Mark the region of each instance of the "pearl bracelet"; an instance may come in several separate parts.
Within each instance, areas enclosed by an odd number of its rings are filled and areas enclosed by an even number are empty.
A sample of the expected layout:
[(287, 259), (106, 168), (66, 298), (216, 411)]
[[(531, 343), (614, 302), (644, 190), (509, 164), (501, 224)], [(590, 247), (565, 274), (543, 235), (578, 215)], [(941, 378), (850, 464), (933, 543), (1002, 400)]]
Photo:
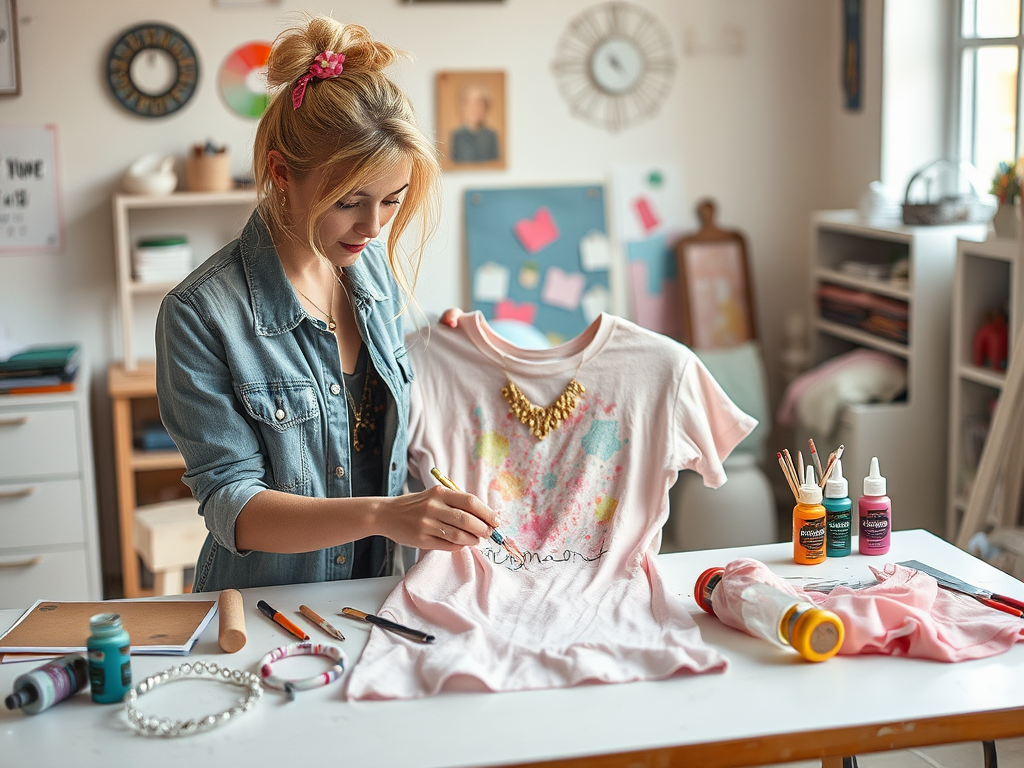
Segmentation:
[[(185, 663), (145, 679), (129, 690), (124, 699), (127, 718), (132, 727), (143, 735), (167, 737), (190, 735), (207, 731), (251, 710), (262, 696), (263, 687), (259, 677), (249, 672), (221, 667), (215, 662), (198, 661), (193, 663)], [(247, 689), (245, 696), (237, 700), (235, 706), (218, 714), (182, 721), (174, 721), (169, 718), (159, 718), (143, 714), (135, 707), (139, 696), (164, 683), (186, 679), (206, 673), (215, 679)]]

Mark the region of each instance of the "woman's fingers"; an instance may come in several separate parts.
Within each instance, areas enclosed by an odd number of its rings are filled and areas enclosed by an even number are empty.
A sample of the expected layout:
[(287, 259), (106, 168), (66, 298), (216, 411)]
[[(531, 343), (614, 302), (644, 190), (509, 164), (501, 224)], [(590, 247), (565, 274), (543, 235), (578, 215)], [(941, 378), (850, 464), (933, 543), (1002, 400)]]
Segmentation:
[(456, 307), (457, 308), (450, 308), (443, 313), (440, 319), (440, 323), (455, 329), (458, 325), (459, 318), (464, 314), (462, 310)]

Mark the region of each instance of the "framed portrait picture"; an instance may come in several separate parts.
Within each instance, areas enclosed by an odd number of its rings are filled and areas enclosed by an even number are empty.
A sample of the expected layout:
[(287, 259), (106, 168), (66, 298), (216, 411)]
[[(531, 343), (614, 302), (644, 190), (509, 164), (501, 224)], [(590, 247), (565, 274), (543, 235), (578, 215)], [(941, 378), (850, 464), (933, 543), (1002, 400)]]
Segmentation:
[(681, 317), (680, 327), (681, 341), (692, 348), (702, 350), (723, 349), (756, 339), (755, 318), (747, 259), (745, 239), (739, 232), (720, 229), (714, 222), (715, 205), (709, 200), (704, 200), (697, 206), (702, 228), (697, 234), (680, 239), (675, 248), (679, 278)]
[(20, 94), (21, 89), (17, 29), (17, 14), (15, 0), (0, 0), (0, 96), (11, 96)]
[(437, 141), (442, 160), (442, 168), (449, 170), (506, 169), (506, 130), (505, 75), (504, 71), (448, 71), (437, 74)]

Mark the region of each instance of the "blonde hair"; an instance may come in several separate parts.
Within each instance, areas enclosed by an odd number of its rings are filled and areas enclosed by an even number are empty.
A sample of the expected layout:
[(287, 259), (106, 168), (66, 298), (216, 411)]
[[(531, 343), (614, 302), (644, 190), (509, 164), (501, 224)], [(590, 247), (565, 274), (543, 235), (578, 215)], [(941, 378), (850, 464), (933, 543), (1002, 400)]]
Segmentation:
[[(352, 24), (343, 24), (327, 16), (312, 16), (303, 24), (283, 31), (274, 42), (268, 61), (267, 81), (273, 96), (258, 125), (254, 145), (254, 173), (259, 201), (257, 207), (274, 239), (291, 236), (284, 207), (276, 203), (274, 180), (267, 161), (270, 151), (280, 152), (290, 172), (300, 179), (317, 169), (326, 170), (310, 213), (305, 245), (324, 258), (316, 224), (337, 202), (406, 161), (411, 167), (409, 186), (391, 224), (387, 245), (388, 260), (393, 275), (405, 294), (405, 304), (411, 299), (424, 247), (437, 225), (440, 207), (440, 167), (435, 148), (417, 128), (413, 107), (403, 92), (382, 72), (402, 54), (389, 45), (373, 40), (365, 28)], [(291, 93), (296, 82), (309, 68), (316, 56), (327, 50), (345, 55), (342, 74), (331, 79), (311, 79), (299, 109), (293, 109)], [(418, 243), (401, 263), (399, 241), (415, 219), (419, 221)]]

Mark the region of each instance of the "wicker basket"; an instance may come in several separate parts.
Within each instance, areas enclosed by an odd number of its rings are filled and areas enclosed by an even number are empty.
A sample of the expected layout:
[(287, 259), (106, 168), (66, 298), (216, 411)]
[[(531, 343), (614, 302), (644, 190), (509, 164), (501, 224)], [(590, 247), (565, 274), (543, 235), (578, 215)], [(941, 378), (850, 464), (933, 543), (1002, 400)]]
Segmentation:
[(234, 185), (231, 175), (230, 156), (226, 151), (214, 154), (190, 155), (186, 160), (186, 174), (189, 191), (199, 191), (218, 192), (231, 190)]
[[(948, 225), (966, 223), (987, 223), (996, 214), (997, 202), (993, 196), (980, 194), (974, 180), (976, 173), (970, 164), (962, 162), (957, 164), (947, 160), (937, 160), (916, 172), (908, 182), (903, 207), (903, 222), (908, 225)], [(942, 197), (935, 201), (910, 203), (911, 193), (917, 181), (924, 184), (927, 198), (933, 182), (942, 180), (943, 175), (951, 172), (966, 179), (973, 191), (968, 194), (961, 193)], [(960, 178), (954, 178), (954, 186), (958, 184)]]

